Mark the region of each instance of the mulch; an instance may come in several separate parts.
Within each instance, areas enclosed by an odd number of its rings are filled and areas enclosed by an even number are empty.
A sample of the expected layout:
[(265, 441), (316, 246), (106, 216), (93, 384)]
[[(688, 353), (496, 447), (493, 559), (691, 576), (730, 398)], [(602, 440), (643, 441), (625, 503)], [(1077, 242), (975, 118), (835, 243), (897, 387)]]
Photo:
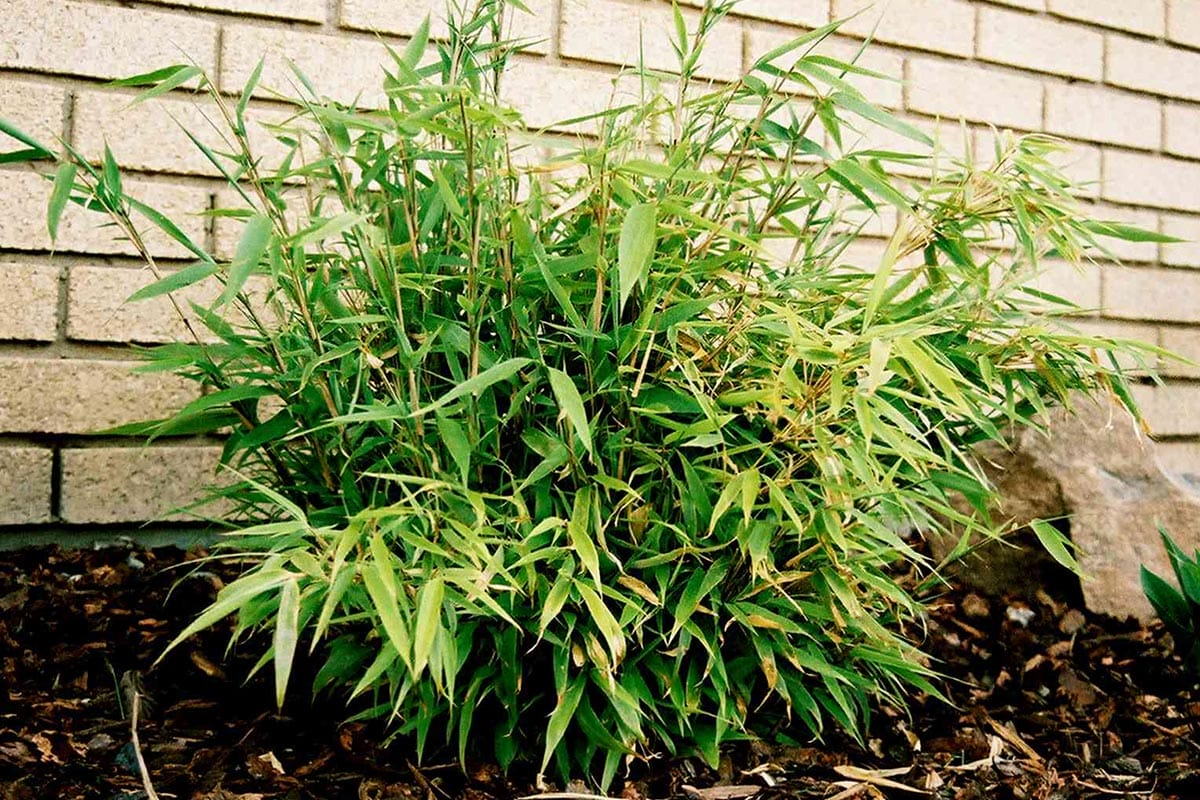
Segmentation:
[[(148, 797), (139, 758), (156, 796), (208, 800), (347, 798), (362, 800), (504, 800), (557, 790), (577, 800), (590, 791), (584, 786), (536, 787), (520, 768), (506, 776), (490, 764), (415, 763), (402, 745), (381, 749), (375, 728), (340, 722), (337, 708), (293, 702), (276, 715), (267, 674), (244, 683), (254, 652), (226, 654), (222, 631), (200, 636), (151, 667), (165, 646), (234, 573), (231, 568), (173, 569), (188, 557), (179, 550), (115, 547), (87, 551), (31, 550), (0, 555), (0, 800), (40, 798), (134, 800)], [(1047, 595), (987, 600), (960, 588), (935, 599), (922, 644), (946, 675), (949, 703), (919, 698), (908, 716), (886, 706), (876, 713), (863, 746), (837, 736), (799, 746), (748, 744), (731, 749), (715, 771), (687, 757), (636, 765), (611, 791), (625, 800), (782, 800), (786, 798), (934, 798), (941, 800), (1116, 798), (1200, 798), (1200, 691), (1175, 656), (1162, 627), (1092, 615), (1072, 599)], [(130, 716), (135, 695), (140, 709), (136, 729)]]

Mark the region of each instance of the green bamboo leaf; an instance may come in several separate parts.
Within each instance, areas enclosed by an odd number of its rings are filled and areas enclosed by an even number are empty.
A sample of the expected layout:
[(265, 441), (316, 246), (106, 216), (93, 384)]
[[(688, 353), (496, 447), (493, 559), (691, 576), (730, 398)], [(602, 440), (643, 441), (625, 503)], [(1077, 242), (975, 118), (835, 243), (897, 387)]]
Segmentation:
[(152, 86), (171, 79), (179, 72), (194, 69), (194, 66), (186, 64), (174, 64), (148, 72), (110, 81), (106, 85), (110, 87), (131, 87)]
[(287, 243), (292, 246), (303, 247), (313, 244), (320, 243), (340, 235), (357, 226), (367, 219), (367, 215), (349, 211), (326, 220), (320, 221), (306, 229), (299, 232), (290, 238)]
[(281, 569), (254, 571), (226, 586), (219, 592), (214, 602), (170, 642), (154, 663), (158, 663), (179, 644), (196, 634), (211, 627), (218, 622), (239, 611), (252, 601), (281, 587), (293, 575)]
[(267, 215), (259, 213), (251, 217), (246, 223), (228, 271), (223, 292), (212, 307), (217, 308), (235, 299), (250, 276), (260, 263), (270, 243), (273, 232), (273, 223)]
[(404, 49), (401, 58), (402, 62), (411, 69), (416, 69), (428, 46), (431, 23), (431, 18), (427, 14)]
[(635, 285), (644, 279), (651, 263), (655, 247), (657, 219), (657, 207), (651, 203), (641, 203), (630, 207), (621, 228), (618, 244), (618, 275), (619, 297), (618, 309), (622, 310)]
[(276, 619), (273, 637), (275, 692), (278, 710), (282, 710), (287, 687), (291, 673), (299, 635), (300, 594), (298, 579), (294, 575), (288, 577), (281, 587), (279, 607)]
[(587, 452), (595, 459), (595, 455), (589, 423), (582, 398), (574, 382), (566, 373), (554, 368), (548, 367), (547, 369), (552, 390), (560, 409), (566, 416), (582, 442)]
[(0, 163), (8, 163), (14, 161), (38, 160), (53, 157), (53, 153), (45, 146), (28, 134), (23, 132), (10, 121), (0, 117), (0, 132), (16, 140), (22, 144), (26, 145), (26, 149), (5, 153), (0, 159)]
[[(199, 67), (192, 65), (182, 65), (173, 72), (151, 88), (137, 95), (130, 105), (139, 104), (171, 91), (179, 87), (197, 77), (201, 76), (203, 72)], [(199, 88), (203, 88), (203, 81), (202, 81)]]
[(928, 135), (911, 125), (865, 100), (854, 92), (838, 91), (830, 97), (832, 103), (898, 134), (929, 147), (933, 147), (934, 143)]
[(1194, 635), (1191, 611), (1183, 595), (1164, 579), (1142, 566), (1140, 570), (1141, 583), (1144, 593), (1157, 613), (1174, 637), (1178, 638), (1182, 635)]
[(1038, 519), (1031, 522), (1030, 526), (1045, 550), (1060, 564), (1077, 574), (1081, 574), (1081, 568), (1074, 556), (1070, 551), (1068, 541), (1064, 535), (1046, 521)]
[(214, 264), (200, 263), (167, 274), (162, 278), (136, 291), (125, 302), (133, 302), (159, 296), (186, 288), (214, 275), (218, 269)]
[(155, 209), (131, 197), (124, 198), (131, 208), (139, 213), (174, 240), (202, 261), (209, 264), (215, 264), (212, 258), (205, 250), (195, 243), (171, 220)]
[(624, 632), (620, 624), (599, 595), (593, 588), (582, 581), (576, 580), (575, 587), (591, 615), (593, 621), (603, 637), (614, 667), (624, 660), (626, 649), (626, 645)]
[(570, 572), (564, 569), (559, 571), (554, 583), (542, 603), (539, 620), (538, 637), (542, 636), (550, 625), (562, 610), (568, 599), (573, 583)]
[(600, 586), (600, 565), (598, 551), (590, 533), (592, 492), (585, 487), (576, 491), (572, 512), (567, 522), (568, 537), (580, 560), (591, 576), (596, 585)]
[(119, 203), (124, 197), (120, 169), (110, 148), (106, 143), (104, 148), (99, 189), (108, 196), (113, 204)]
[(567, 690), (560, 694), (555, 707), (550, 716), (546, 726), (546, 738), (541, 766), (539, 770), (539, 776), (544, 773), (555, 751), (571, 724), (586, 686), (586, 677), (578, 676), (569, 682)]
[(405, 665), (412, 669), (412, 640), (408, 624), (400, 611), (400, 593), (398, 589), (396, 576), (393, 570), (393, 560), (380, 534), (376, 533), (371, 539), (370, 548), (373, 558), (362, 570), (363, 581), (387, 639), (392, 645)]
[(419, 677), (428, 663), (441, 627), (442, 604), (444, 593), (444, 580), (436, 575), (427, 579), (418, 592), (415, 630), (413, 640), (413, 677)]
[(72, 162), (62, 162), (56, 171), (52, 192), (47, 211), (47, 228), (52, 241), (56, 239), (61, 216), (74, 188), (77, 168)]
[(429, 405), (412, 412), (411, 416), (419, 416), (429, 413), (445, 406), (464, 396), (475, 395), (487, 388), (513, 377), (522, 369), (534, 362), (530, 359), (525, 357), (514, 357), (499, 363), (481, 372), (475, 377), (462, 382)]
[(1152, 231), (1122, 222), (1106, 220), (1083, 220), (1082, 225), (1087, 230), (1098, 235), (1133, 242), (1177, 243), (1183, 241), (1176, 237)]
[(472, 451), (471, 445), (464, 427), (455, 420), (441, 413), (436, 413), (436, 422), (440, 436), (455, 463), (462, 481), (466, 483), (469, 476)]

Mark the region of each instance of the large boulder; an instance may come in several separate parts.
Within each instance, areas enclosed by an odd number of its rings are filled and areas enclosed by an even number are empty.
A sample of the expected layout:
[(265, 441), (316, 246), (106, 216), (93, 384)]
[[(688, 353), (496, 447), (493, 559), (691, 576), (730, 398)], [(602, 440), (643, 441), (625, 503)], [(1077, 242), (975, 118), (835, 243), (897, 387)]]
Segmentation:
[[(1131, 615), (1147, 620), (1153, 612), (1141, 589), (1139, 571), (1141, 564), (1167, 577), (1171, 573), (1157, 528), (1161, 524), (1187, 552), (1200, 546), (1200, 494), (1160, 467), (1150, 442), (1127, 411), (1116, 405), (1080, 398), (1070, 412), (1056, 408), (1047, 419), (1049, 436), (1028, 428), (1015, 433), (1011, 449), (990, 443), (976, 451), (981, 465), (997, 487), (1000, 500), (994, 511), (998, 519), (1011, 519), (1020, 527), (1035, 519), (1064, 518), (1085, 576), (1081, 590), (1088, 609), (1121, 617)], [(1066, 579), (1027, 538), (1017, 537), (1016, 547), (991, 542), (981, 546), (955, 568), (959, 578), (991, 594), (1022, 593), (1045, 587), (1045, 581)], [(936, 554), (943, 555), (954, 544), (948, 538), (933, 542)]]

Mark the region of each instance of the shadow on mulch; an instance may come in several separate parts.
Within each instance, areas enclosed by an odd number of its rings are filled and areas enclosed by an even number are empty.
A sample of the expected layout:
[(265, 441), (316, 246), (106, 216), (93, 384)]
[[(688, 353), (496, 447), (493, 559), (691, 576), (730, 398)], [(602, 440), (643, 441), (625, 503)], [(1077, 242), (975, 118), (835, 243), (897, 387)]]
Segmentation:
[[(183, 645), (151, 671), (150, 666), (170, 640), (233, 574), (227, 566), (192, 572), (166, 569), (186, 559), (179, 550), (110, 549), (66, 552), (47, 548), (0, 555), (0, 800), (67, 799), (134, 800), (147, 797), (137, 759), (139, 749), (159, 797), (222, 800), (357, 798), (361, 800), (506, 800), (537, 792), (525, 778), (503, 776), (491, 765), (411, 765), (401, 747), (379, 751), (367, 726), (339, 724), (338, 708), (288, 706), (286, 715), (275, 715), (266, 678), (242, 686), (250, 656), (237, 656), (223, 667), (225, 640), (218, 631)], [(952, 679), (946, 690), (954, 706), (931, 699), (917, 701), (909, 718), (887, 707), (877, 713), (865, 747), (838, 738), (809, 746), (748, 745), (731, 750), (715, 772), (691, 758), (640, 765), (614, 792), (629, 800), (676, 797), (691, 800), (922, 797), (950, 800), (1113, 798), (1200, 798), (1200, 693), (1174, 656), (1161, 628), (1092, 615), (1049, 595), (996, 602), (954, 589), (934, 602), (923, 645)], [(133, 747), (129, 705), (135, 691), (145, 699), (137, 729), (140, 748)]]

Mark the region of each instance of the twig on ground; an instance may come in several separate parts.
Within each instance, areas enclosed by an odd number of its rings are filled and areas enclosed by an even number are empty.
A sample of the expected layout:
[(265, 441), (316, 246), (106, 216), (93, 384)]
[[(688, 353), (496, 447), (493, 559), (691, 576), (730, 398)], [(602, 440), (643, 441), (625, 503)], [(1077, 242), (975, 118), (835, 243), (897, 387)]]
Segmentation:
[(155, 791), (141, 750), (138, 734), (138, 724), (140, 701), (140, 691), (133, 689), (131, 703), (131, 738), (139, 771), (148, 800), (159, 800), (159, 797)]

